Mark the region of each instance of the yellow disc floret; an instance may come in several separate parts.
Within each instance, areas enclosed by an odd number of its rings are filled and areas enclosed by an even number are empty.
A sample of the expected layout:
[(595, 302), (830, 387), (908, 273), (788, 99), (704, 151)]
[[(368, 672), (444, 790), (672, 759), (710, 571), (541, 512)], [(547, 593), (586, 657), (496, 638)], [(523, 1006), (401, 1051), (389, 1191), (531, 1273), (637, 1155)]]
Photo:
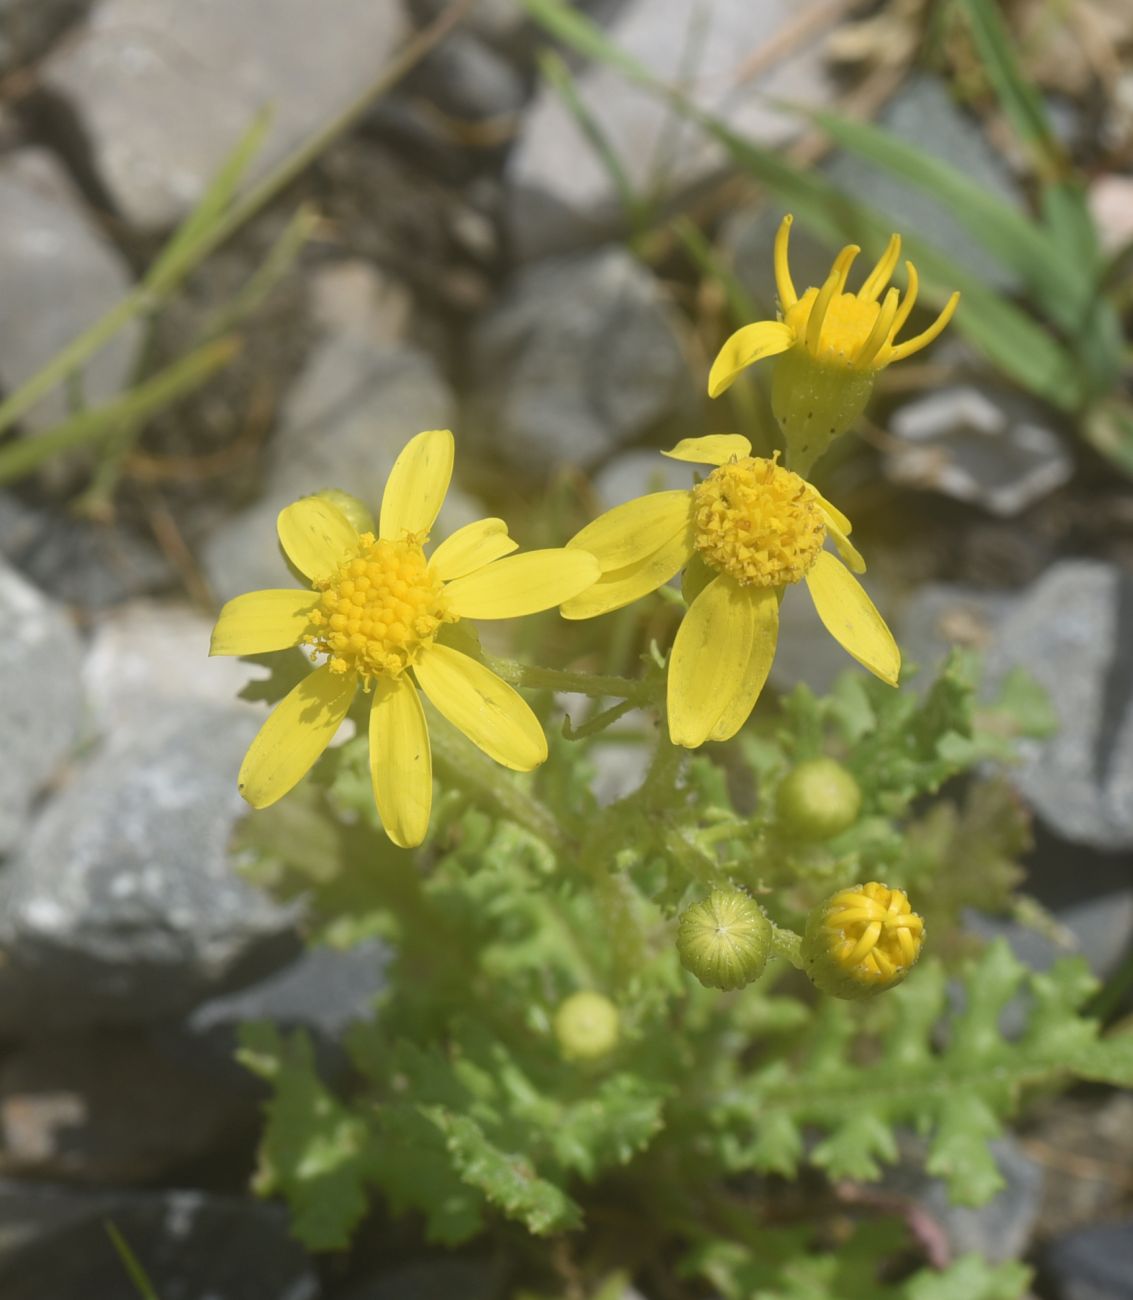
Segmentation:
[(323, 585), (323, 596), (311, 616), (306, 643), (327, 655), (332, 673), (357, 672), (365, 681), (382, 674), (396, 677), (412, 664), (422, 648), (431, 644), (444, 622), (452, 617), (446, 613), (442, 582), (430, 572), (421, 545), (412, 536), (400, 541), (377, 539), (369, 532), (361, 534), (358, 553), (344, 561)]
[(748, 457), (720, 466), (693, 490), (694, 545), (708, 565), (729, 575), (742, 586), (780, 587), (802, 580), (822, 549), (826, 531), (825, 521), (815, 493), (803, 479), (769, 459)]
[(811, 913), (801, 950), (808, 974), (820, 989), (835, 996), (855, 998), (886, 990), (901, 982), (918, 959), (924, 940), (924, 920), (912, 910), (906, 893), (875, 881), (840, 891)]

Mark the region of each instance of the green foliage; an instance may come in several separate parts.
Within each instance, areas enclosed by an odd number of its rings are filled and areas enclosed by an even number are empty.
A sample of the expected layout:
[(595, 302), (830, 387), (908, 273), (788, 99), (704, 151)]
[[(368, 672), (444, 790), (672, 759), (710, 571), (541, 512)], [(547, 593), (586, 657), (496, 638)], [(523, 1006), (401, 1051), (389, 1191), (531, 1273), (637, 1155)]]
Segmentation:
[[(1014, 736), (1045, 729), (1049, 718), (1032, 685), (1013, 679), (991, 703), (977, 697), (978, 660), (957, 654), (918, 696), (850, 674), (823, 698), (801, 688), (757, 717), (720, 764), (701, 754), (688, 761), (662, 739), (641, 789), (602, 809), (588, 787), (592, 761), (607, 740), (601, 700), (574, 729), (584, 740), (555, 739), (545, 769), (500, 791), (438, 731), (440, 756), (449, 766), (426, 847), (417, 855), (392, 847), (375, 822), (363, 740), (340, 746), (292, 796), (244, 824), (237, 845), (251, 877), (284, 897), (306, 897), (313, 936), (342, 945), (376, 933), (392, 941), (391, 962), (373, 1021), (355, 1026), (348, 1043), (355, 1081), (341, 1097), (319, 1079), (309, 1044), (258, 1025), (245, 1032), (242, 1059), (272, 1086), (258, 1186), (290, 1201), (297, 1235), (316, 1250), (346, 1245), (375, 1193), (394, 1214), (413, 1214), (431, 1240), (452, 1246), (511, 1220), (536, 1237), (586, 1234), (606, 1196), (631, 1209), (634, 1231), (727, 1297), (900, 1300), (1015, 1297), (1025, 1288), (1025, 1271), (966, 1258), (943, 1271), (891, 1268), (907, 1252), (889, 1219), (869, 1217), (848, 1240), (835, 1240), (838, 1218), (810, 1208), (773, 1223), (760, 1201), (738, 1215), (729, 1189), (754, 1175), (796, 1178), (804, 1161), (832, 1181), (877, 1179), (886, 1165), (915, 1153), (959, 1202), (982, 1203), (1001, 1185), (988, 1145), (1031, 1092), (1076, 1080), (1133, 1083), (1133, 1036), (1105, 1037), (1081, 1009), (1095, 988), (1080, 960), (1030, 973), (999, 942), (973, 958), (961, 924), (966, 907), (1011, 908), (1029, 828), (1020, 803), (1001, 780), (971, 774), (1008, 756)], [(790, 969), (799, 941), (787, 930), (833, 890), (867, 878), (902, 886), (926, 920), (930, 953), (900, 989), (859, 1005), (818, 998)], [(717, 887), (753, 891), (772, 920), (773, 958), (761, 979), (733, 996), (704, 988), (679, 967), (676, 914)], [(820, 843), (782, 822), (778, 785), (802, 760), (834, 756), (862, 788), (862, 810), (852, 825)], [(565, 1056), (553, 1028), (563, 1000), (586, 990), (617, 1006), (618, 1041), (597, 1060)], [(287, 688), (287, 671), (254, 689), (271, 698)], [(595, 1291), (610, 1259), (593, 1257)]]

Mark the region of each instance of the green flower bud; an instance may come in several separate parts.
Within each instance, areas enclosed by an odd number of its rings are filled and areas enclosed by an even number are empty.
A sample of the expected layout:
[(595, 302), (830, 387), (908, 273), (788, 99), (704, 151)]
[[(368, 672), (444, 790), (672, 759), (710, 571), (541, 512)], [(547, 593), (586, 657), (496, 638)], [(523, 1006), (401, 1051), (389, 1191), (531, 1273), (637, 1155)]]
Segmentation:
[(801, 839), (821, 841), (834, 837), (852, 826), (859, 815), (862, 797), (860, 787), (851, 773), (835, 760), (825, 757), (801, 762), (783, 779), (776, 793), (776, 809), (780, 821), (789, 832)]
[(376, 533), (377, 531), (373, 515), (361, 500), (340, 489), (328, 488), (315, 494), (318, 498), (326, 501), (338, 509), (350, 522), (359, 533), (367, 532)]
[(772, 411), (784, 435), (787, 466), (805, 476), (834, 439), (851, 428), (862, 414), (873, 392), (875, 373), (871, 370), (855, 370), (819, 359), (803, 348), (793, 348), (776, 358), (772, 376), (771, 393)]
[(757, 903), (744, 892), (720, 889), (712, 892), (706, 899), (689, 907), (679, 918), (677, 945), (681, 963), (706, 987), (728, 990), (741, 988), (758, 978), (764, 969), (771, 950), (772, 926)]
[(862, 999), (894, 987), (904, 979), (919, 957), (924, 941), (924, 920), (912, 910), (905, 892), (873, 881), (840, 891), (810, 913), (801, 947), (804, 968), (812, 981), (822, 992), (844, 999)]
[(553, 1031), (563, 1056), (569, 1060), (596, 1060), (610, 1053), (618, 1045), (620, 1020), (618, 1009), (610, 999), (595, 991), (580, 991), (566, 998), (557, 1009), (552, 1022)]

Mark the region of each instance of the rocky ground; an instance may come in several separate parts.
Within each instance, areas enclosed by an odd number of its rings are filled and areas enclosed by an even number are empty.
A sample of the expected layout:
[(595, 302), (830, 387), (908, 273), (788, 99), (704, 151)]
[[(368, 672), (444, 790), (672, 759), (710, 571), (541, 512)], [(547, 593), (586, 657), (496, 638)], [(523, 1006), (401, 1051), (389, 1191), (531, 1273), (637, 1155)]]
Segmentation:
[[(145, 347), (173, 356), (254, 267), (300, 199), (314, 203), (320, 221), (302, 256), (248, 325), (242, 359), (203, 396), (158, 419), (126, 467), (113, 518), (69, 510), (90, 462), (58, 461), (0, 495), (0, 967), (0, 1291), (7, 1300), (131, 1295), (101, 1226), (110, 1217), (150, 1267), (164, 1300), (388, 1300), (493, 1293), (490, 1260), (312, 1263), (289, 1238), (282, 1212), (245, 1196), (260, 1094), (230, 1059), (236, 1024), (260, 1016), (311, 1029), (331, 1060), (346, 1024), (367, 1014), (384, 965), (380, 948), (303, 952), (299, 911), (266, 898), (236, 875), (228, 841), (243, 810), (232, 777), (259, 713), (235, 698), (246, 670), (205, 656), (214, 603), (281, 579), (273, 517), (293, 497), (333, 484), (374, 499), (405, 437), (425, 427), (456, 427), (462, 452), (445, 522), (456, 526), (504, 499), (531, 525), (540, 491), (567, 472), (592, 474), (595, 500), (616, 504), (672, 470), (649, 450), (700, 425), (713, 307), (673, 249), (643, 259), (628, 247), (616, 185), (535, 67), (539, 41), (512, 0), (477, 0), (467, 20), (261, 216), (204, 265), (156, 326), (130, 325), (86, 369), (82, 397), (95, 403), (128, 387)], [(886, 431), (832, 468), (832, 483), (870, 541), (874, 595), (899, 624), (909, 655), (930, 669), (951, 642), (985, 648), (992, 682), (1022, 664), (1050, 691), (1062, 730), (1027, 753), (1014, 778), (1037, 815), (1038, 841), (1029, 886), (1104, 977), (1129, 956), (1133, 917), (1133, 495), (1044, 409), (1005, 391), (957, 342), (937, 348), (928, 385), (881, 395)], [(0, 389), (10, 392), (127, 291), (259, 108), (274, 104), (260, 171), (350, 104), (413, 29), (437, 16), (442, 0), (324, 0), (314, 41), (308, 0), (0, 0)], [(1001, 1154), (1010, 1187), (980, 1214), (949, 1209), (931, 1184), (906, 1189), (959, 1248), (1036, 1259), (1047, 1300), (1125, 1300), (1133, 1295), (1133, 1120), (1126, 1097), (1051, 1102)], [(832, 62), (828, 4), (766, 0), (753, 36), (750, 0), (706, 0), (691, 94), (764, 143), (806, 149), (797, 119), (769, 109), (768, 99), (832, 105), (859, 84)], [(700, 204), (754, 301), (769, 303), (773, 206), (720, 180), (721, 156), (611, 71), (576, 65), (577, 87), (644, 192), (665, 205)], [(882, 123), (1014, 203), (1025, 201), (1020, 170), (932, 74), (874, 79)], [(662, 75), (675, 75), (687, 50), (691, 1), (585, 0), (617, 41)], [(1008, 291), (945, 209), (838, 153), (819, 165)], [(788, 603), (773, 685), (825, 685), (846, 662), (809, 621), (807, 602)], [(1099, 176), (1094, 204), (1107, 239), (1128, 238), (1133, 175)], [(68, 410), (61, 391), (27, 413), (18, 435), (33, 438)], [(1086, 108), (1064, 95), (1058, 117), (1070, 145), (1095, 128)], [(1053, 944), (1013, 924), (1008, 935), (1034, 965), (1053, 961)], [(798, 239), (798, 278), (812, 282), (829, 252)]]

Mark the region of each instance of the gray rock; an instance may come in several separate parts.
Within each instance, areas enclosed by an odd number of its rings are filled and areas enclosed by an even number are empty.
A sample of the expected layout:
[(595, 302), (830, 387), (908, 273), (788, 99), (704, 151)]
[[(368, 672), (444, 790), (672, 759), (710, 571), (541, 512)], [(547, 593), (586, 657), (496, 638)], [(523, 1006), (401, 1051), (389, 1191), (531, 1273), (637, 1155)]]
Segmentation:
[[(5, 285), (0, 301), (0, 381), (10, 392), (34, 374), (84, 329), (115, 305), (132, 287), (126, 264), (88, 215), (83, 201), (53, 157), (44, 151), (28, 149), (0, 159), (0, 281)], [(88, 363), (82, 377), (82, 393), (89, 404), (114, 396), (127, 381), (139, 338), (138, 327), (132, 324), (117, 333)], [(67, 414), (66, 394), (58, 389), (42, 399), (22, 417), (27, 428), (35, 430), (57, 422)]]
[(1047, 1245), (1042, 1256), (1044, 1271), (1053, 1283), (1057, 1300), (1133, 1300), (1133, 1220), (1127, 1220), (1087, 1226), (1061, 1236)]
[(6, 632), (0, 640), (0, 734), (10, 740), (0, 752), (0, 855), (9, 852), (19, 842), (34, 798), (61, 766), (78, 738), (84, 710), (78, 676), (82, 656), (78, 637), (67, 615), (0, 560), (0, 620)]
[(543, 476), (560, 461), (589, 468), (659, 424), (690, 411), (698, 397), (685, 351), (681, 322), (652, 275), (622, 247), (612, 246), (592, 253), (551, 260), (520, 271), (508, 285), (500, 302), (474, 325), (469, 342), (471, 368), (477, 387), (473, 397), (474, 431), (485, 450), (524, 474)]
[(262, 6), (215, 0), (100, 0), (85, 31), (44, 65), (45, 82), (71, 102), (90, 141), (96, 167), (127, 221), (143, 228), (168, 226), (191, 210), (224, 159), (263, 108), (272, 109), (272, 119), (264, 145), (249, 175), (259, 175), (342, 111), (368, 87), (404, 37), (405, 22), (400, 5), (360, 0), (325, 0), (313, 26), (310, 0), (273, 0), (269, 17)]
[(902, 606), (896, 631), (905, 660), (918, 666), (919, 673), (913, 680), (918, 686), (931, 684), (950, 651), (956, 647), (985, 651), (992, 645), (998, 626), (1011, 606), (1011, 597), (999, 592), (991, 592), (955, 584), (933, 583), (919, 587)]
[(1063, 839), (1113, 851), (1133, 846), (1133, 579), (1121, 570), (1097, 561), (1063, 561), (1052, 568), (1017, 600), (1000, 625), (986, 665), (988, 690), (993, 692), (1010, 669), (1022, 666), (1049, 694), (1059, 721), (1059, 733), (1045, 741), (1024, 741), (1020, 746), (1023, 762), (1011, 775), (1041, 818)]
[[(471, 121), (509, 118), (519, 113), (527, 99), (527, 87), (524, 79), (512, 65), (471, 32), (458, 29), (441, 42), (418, 67), (407, 86), (408, 94), (423, 96), (434, 109), (449, 117)], [(500, 135), (501, 143), (508, 138)]]
[[(408, 347), (378, 347), (363, 334), (350, 330), (328, 335), (315, 350), (286, 397), (280, 429), (271, 446), (264, 493), (260, 500), (221, 526), (202, 546), (203, 565), (214, 593), (221, 601), (248, 590), (291, 585), (276, 541), (276, 516), (281, 508), (300, 497), (332, 486), (346, 489), (365, 501), (376, 513), (388, 473), (404, 444), (420, 430), (452, 426), (454, 409), (447, 385), (426, 356)], [(483, 513), (455, 484), (450, 490), (435, 533), (438, 538)]]
[(0, 967), (0, 1034), (11, 1036), (105, 1024), (139, 1024), (183, 1014), (205, 998), (267, 974), (296, 953), (295, 908), (279, 906), (235, 876), (226, 849), (234, 824), (247, 810), (236, 790), (235, 773), (259, 720), (246, 712), (199, 702), (153, 709), (144, 727), (119, 734), (48, 804), (0, 881), (0, 945), (7, 959)]
[(888, 425), (895, 438), (888, 446), (883, 466), (889, 478), (899, 484), (935, 490), (959, 500), (973, 502), (1002, 517), (1014, 517), (1071, 479), (1075, 465), (1060, 435), (1043, 423), (1039, 407), (1020, 409), (1020, 403), (970, 386), (941, 389), (902, 406), (892, 416)]
[[(909, 78), (876, 120), (878, 126), (931, 157), (949, 164), (988, 194), (1020, 207), (1023, 195), (1006, 164), (985, 138), (977, 120), (959, 108), (946, 81), (924, 72)], [(886, 170), (848, 152), (839, 152), (823, 167), (828, 177), (847, 193), (887, 216), (895, 231), (913, 231), (971, 273), (998, 290), (1018, 288), (1017, 277), (984, 249), (954, 215), (949, 205)]]
[(0, 0), (0, 73), (27, 64), (42, 54), (68, 25), (80, 17), (89, 8), (90, 0)]
[(0, 1184), (0, 1289), (7, 1300), (137, 1300), (138, 1293), (107, 1238), (105, 1222), (112, 1221), (145, 1269), (162, 1300), (318, 1300), (321, 1290), (305, 1251), (289, 1236), (287, 1214), (281, 1207), (194, 1191), (83, 1192), (46, 1185), (8, 1183)]
[(404, 284), (368, 262), (356, 258), (331, 263), (312, 270), (308, 280), (311, 298), (311, 313), (316, 325), (326, 333), (356, 336), (374, 346), (403, 343), (406, 339), (413, 307), (412, 297)]
[(84, 610), (101, 609), (133, 596), (173, 586), (177, 578), (170, 563), (151, 543), (124, 527), (78, 519), (66, 513), (30, 508), (12, 495), (0, 492), (0, 553), (46, 593), (56, 599)]
[(977, 1208), (951, 1204), (945, 1183), (938, 1180), (928, 1180), (919, 1201), (946, 1233), (953, 1256), (975, 1253), (993, 1265), (1020, 1258), (1026, 1253), (1042, 1207), (1044, 1172), (1042, 1166), (1029, 1158), (1014, 1140), (1004, 1139), (992, 1143), (990, 1148), (1006, 1185), (990, 1201)]
[(189, 700), (255, 710), (256, 716), (263, 717), (259, 706), (241, 703), (236, 697), (256, 670), (233, 658), (208, 659), (212, 621), (191, 607), (177, 604), (139, 601), (120, 605), (97, 620), (82, 668), (82, 680), (94, 725), (103, 735), (125, 727), (137, 733), (148, 719)]
[[(513, 47), (530, 27), (528, 14), (518, 0), (473, 0), (462, 24), (484, 40), (501, 47)], [(435, 20), (444, 10), (445, 0), (408, 0), (408, 8), (418, 22), (422, 24)], [(590, 7), (582, 3), (581, 8)]]
[(1133, 177), (1119, 174), (1105, 174), (1092, 181), (1087, 191), (1087, 200), (1103, 252), (1114, 255), (1133, 240)]
[(49, 1037), (24, 1046), (6, 1057), (0, 1071), (0, 1172), (88, 1184), (145, 1182), (165, 1177), (190, 1163), (217, 1153), (242, 1133), (254, 1130), (257, 1109), (252, 1096), (231, 1091), (213, 1079), (195, 1062), (176, 1058), (141, 1035), (114, 1033), (88, 1037)]
[(609, 508), (648, 493), (692, 488), (693, 472), (699, 467), (666, 458), (654, 450), (632, 450), (615, 456), (595, 474), (593, 481), (594, 490), (603, 508)]
[[(783, 144), (800, 131), (800, 118), (771, 107), (776, 98), (818, 107), (828, 102), (833, 91), (822, 53), (824, 36), (798, 38), (798, 34), (814, 31), (820, 5), (811, 0), (764, 0), (754, 22), (750, 0), (673, 0), (661, 6), (650, 0), (627, 0), (607, 29), (612, 42), (664, 84), (681, 84), (698, 107), (718, 113), (738, 134), (770, 147)], [(607, 237), (625, 218), (612, 173), (582, 131), (575, 117), (552, 87), (542, 85), (525, 117), (523, 131), (509, 159), (509, 225), (519, 257), (531, 258), (566, 250)], [(650, 198), (673, 199), (726, 166), (724, 149), (675, 113), (663, 96), (634, 86), (622, 72), (593, 63), (577, 74), (578, 94), (601, 129), (635, 191)]]

